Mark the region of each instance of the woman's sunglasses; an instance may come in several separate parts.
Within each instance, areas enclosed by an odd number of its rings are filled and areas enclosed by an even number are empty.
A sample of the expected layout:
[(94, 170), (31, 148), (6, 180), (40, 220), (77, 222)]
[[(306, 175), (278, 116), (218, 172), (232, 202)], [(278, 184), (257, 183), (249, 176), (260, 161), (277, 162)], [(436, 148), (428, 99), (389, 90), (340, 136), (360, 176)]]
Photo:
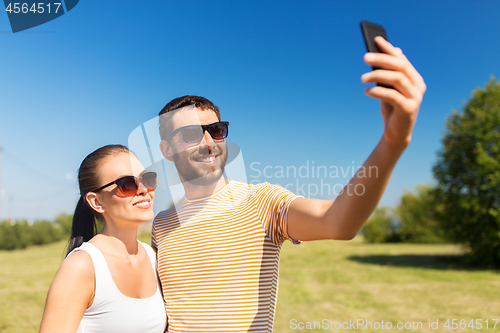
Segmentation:
[(203, 138), (205, 130), (210, 134), (214, 141), (218, 141), (222, 140), (226, 138), (228, 134), (228, 128), (229, 122), (222, 121), (206, 125), (190, 125), (178, 128), (171, 133), (167, 136), (166, 140), (169, 140), (179, 132), (181, 132), (184, 142), (189, 143), (199, 143)]
[(124, 196), (134, 196), (137, 192), (139, 188), (139, 184), (142, 183), (148, 192), (155, 191), (157, 184), (156, 180), (157, 176), (156, 172), (145, 172), (141, 177), (128, 176), (122, 177), (103, 186), (91, 192), (97, 192), (111, 185), (116, 184), (120, 193)]

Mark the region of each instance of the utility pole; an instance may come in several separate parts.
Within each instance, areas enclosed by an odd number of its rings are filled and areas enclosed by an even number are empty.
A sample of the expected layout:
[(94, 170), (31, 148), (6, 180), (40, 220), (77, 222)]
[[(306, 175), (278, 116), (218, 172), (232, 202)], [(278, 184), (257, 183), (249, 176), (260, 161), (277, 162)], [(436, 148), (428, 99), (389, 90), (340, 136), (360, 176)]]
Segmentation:
[(7, 220), (10, 224), (12, 220), (11, 216), (12, 218), (12, 208), (13, 196), (11, 195), (8, 196), (9, 204)]

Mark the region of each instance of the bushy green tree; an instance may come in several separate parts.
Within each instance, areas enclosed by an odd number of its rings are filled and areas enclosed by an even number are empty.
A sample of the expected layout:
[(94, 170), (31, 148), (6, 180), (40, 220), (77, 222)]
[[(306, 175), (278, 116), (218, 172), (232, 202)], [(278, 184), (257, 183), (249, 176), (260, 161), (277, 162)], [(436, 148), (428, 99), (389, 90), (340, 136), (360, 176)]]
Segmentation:
[(436, 217), (440, 208), (440, 204), (436, 200), (435, 190), (430, 185), (421, 185), (416, 188), (415, 193), (409, 191), (405, 191), (396, 210), (396, 215), (399, 221), (400, 225), (397, 232), (402, 242), (421, 243), (437, 243), (445, 241), (443, 231), (438, 222)]
[(30, 226), (29, 230), (30, 236), (30, 245), (40, 245), (49, 244), (61, 240), (63, 237), (59, 225), (56, 224), (49, 221), (39, 221)]
[(59, 225), (59, 226), (61, 230), (61, 234), (65, 237), (70, 237), (72, 228), (72, 224), (73, 214), (61, 213), (60, 214), (56, 216), (54, 222)]
[(397, 225), (396, 224), (395, 219), (389, 208), (385, 207), (377, 207), (366, 223), (362, 228), (362, 232), (366, 241), (372, 243), (396, 242), (400, 240), (396, 232)]
[(434, 168), (435, 177), (438, 181), (437, 193), (443, 206), (442, 213), (439, 218), (440, 223), (453, 240), (463, 244), (470, 249), (469, 258), (471, 262), (490, 267), (500, 267), (500, 82), (492, 78), (484, 89), (480, 88), (475, 90), (461, 113), (454, 111), (447, 121), (447, 132), (442, 139), (443, 147), (438, 156), (438, 161)]
[(3, 221), (0, 225), (0, 250), (9, 250), (22, 249), (32, 245), (42, 245), (56, 242), (60, 240), (69, 238), (71, 232), (72, 220), (72, 215), (62, 213), (57, 216), (54, 222), (50, 221), (44, 221), (30, 222), (26, 220), (8, 221)]
[(27, 221), (3, 221), (0, 225), (0, 250), (8, 250), (23, 249), (30, 245), (30, 235), (29, 226)]

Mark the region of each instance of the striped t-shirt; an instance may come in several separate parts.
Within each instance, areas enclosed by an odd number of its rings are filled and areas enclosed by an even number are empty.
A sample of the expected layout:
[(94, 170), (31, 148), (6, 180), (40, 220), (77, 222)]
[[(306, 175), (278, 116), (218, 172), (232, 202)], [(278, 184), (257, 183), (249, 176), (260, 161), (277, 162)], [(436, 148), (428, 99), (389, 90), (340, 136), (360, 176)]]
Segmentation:
[(272, 332), (277, 297), (279, 252), (284, 239), (297, 243), (287, 235), (287, 214), (289, 205), (297, 196), (283, 188), (266, 183), (254, 185), (231, 181), (212, 196), (194, 200), (183, 199), (175, 206), (158, 214), (154, 220), (152, 243), (158, 254), (158, 271), (164, 294), (170, 332)]

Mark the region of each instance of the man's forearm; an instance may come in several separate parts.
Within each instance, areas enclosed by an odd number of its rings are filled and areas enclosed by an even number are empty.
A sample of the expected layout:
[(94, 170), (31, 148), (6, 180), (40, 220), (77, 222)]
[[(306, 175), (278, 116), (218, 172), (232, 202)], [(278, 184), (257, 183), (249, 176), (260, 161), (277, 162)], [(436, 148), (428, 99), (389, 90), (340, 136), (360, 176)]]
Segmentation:
[(369, 217), (376, 207), (383, 194), (391, 175), (397, 161), (408, 144), (393, 144), (387, 141), (384, 135), (363, 165), (354, 176), (339, 195), (325, 216), (327, 220), (334, 221), (332, 237), (338, 239), (352, 239)]

